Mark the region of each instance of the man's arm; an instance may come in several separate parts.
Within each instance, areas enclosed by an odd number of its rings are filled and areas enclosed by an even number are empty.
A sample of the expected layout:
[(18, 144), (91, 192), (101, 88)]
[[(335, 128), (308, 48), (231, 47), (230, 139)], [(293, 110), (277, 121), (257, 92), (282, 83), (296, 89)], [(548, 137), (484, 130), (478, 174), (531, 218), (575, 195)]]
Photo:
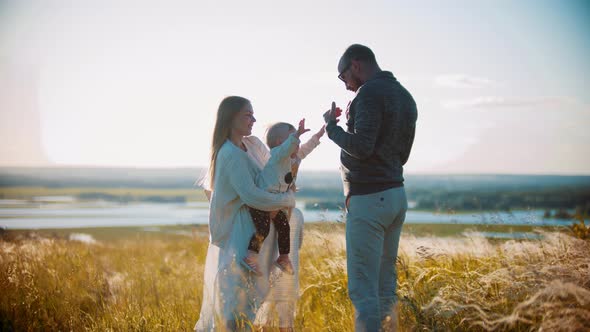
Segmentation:
[(357, 97), (355, 117), (354, 133), (348, 133), (338, 126), (335, 118), (329, 118), (326, 126), (326, 130), (329, 138), (336, 143), (339, 147), (352, 156), (358, 159), (365, 159), (369, 157), (373, 154), (376, 141), (379, 131), (382, 119), (382, 113), (375, 97), (364, 94)]

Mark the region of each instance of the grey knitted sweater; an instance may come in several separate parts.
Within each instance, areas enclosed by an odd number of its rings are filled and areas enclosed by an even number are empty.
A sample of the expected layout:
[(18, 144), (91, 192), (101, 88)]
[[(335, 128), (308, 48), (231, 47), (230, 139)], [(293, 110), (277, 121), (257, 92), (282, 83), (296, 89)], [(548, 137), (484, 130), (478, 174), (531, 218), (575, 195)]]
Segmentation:
[(373, 193), (396, 187), (403, 186), (403, 166), (408, 160), (414, 140), (417, 116), (416, 103), (411, 95), (396, 79), (390, 71), (380, 71), (362, 86), (349, 106), (346, 132), (333, 121), (328, 122), (326, 129), (329, 138), (341, 148), (341, 170), (345, 195), (361, 195)]

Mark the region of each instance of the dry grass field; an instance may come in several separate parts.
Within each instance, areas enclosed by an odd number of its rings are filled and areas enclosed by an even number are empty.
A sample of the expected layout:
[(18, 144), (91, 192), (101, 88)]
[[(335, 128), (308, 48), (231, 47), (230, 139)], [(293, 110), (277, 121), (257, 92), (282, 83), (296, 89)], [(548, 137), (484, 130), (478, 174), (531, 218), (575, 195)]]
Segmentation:
[[(0, 239), (0, 331), (190, 331), (198, 318), (202, 291), (202, 275), (207, 243), (207, 226), (172, 226), (146, 230), (139, 228), (115, 228), (42, 231), (5, 231)], [(569, 231), (539, 230), (540, 239), (489, 240), (476, 234), (448, 236), (407, 231), (402, 236), (399, 259), (397, 265), (401, 331), (590, 331), (590, 241), (576, 238)], [(296, 321), (296, 331), (353, 331), (353, 314), (346, 287), (344, 226), (336, 223), (307, 224), (301, 256), (302, 265), (300, 273), (301, 286)]]

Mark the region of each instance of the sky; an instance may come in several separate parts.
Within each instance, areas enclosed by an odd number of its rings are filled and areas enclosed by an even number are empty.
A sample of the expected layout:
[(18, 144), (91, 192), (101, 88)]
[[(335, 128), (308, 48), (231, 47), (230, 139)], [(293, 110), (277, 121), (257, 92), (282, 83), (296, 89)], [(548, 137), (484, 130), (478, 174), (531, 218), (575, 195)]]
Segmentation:
[[(417, 133), (405, 173), (590, 174), (590, 81), (590, 4), (586, 1), (362, 1), (300, 1), (281, 4), (275, 1), (83, 1), (23, 1), (0, 0), (0, 166), (202, 167), (206, 167), (216, 110), (223, 97), (237, 94), (251, 100), (257, 121), (253, 133), (261, 138), (267, 125), (280, 120), (296, 124), (302, 117), (314, 132), (322, 126), (322, 114), (334, 100), (342, 108), (354, 97), (337, 78), (337, 62), (348, 45), (358, 42), (372, 48), (382, 69), (391, 71), (413, 96), (418, 106)], [(320, 145), (301, 166), (311, 170), (338, 170), (340, 149), (324, 135)]]

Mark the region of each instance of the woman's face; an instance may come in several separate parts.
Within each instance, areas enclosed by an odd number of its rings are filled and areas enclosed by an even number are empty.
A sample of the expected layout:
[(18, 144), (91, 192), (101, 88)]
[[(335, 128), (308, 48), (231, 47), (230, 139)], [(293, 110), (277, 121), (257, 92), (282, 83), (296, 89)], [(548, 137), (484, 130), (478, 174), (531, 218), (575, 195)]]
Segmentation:
[(241, 110), (236, 114), (232, 122), (232, 126), (231, 131), (232, 131), (232, 135), (247, 136), (251, 135), (253, 125), (256, 120), (254, 117), (252, 107), (250, 103), (245, 104)]

